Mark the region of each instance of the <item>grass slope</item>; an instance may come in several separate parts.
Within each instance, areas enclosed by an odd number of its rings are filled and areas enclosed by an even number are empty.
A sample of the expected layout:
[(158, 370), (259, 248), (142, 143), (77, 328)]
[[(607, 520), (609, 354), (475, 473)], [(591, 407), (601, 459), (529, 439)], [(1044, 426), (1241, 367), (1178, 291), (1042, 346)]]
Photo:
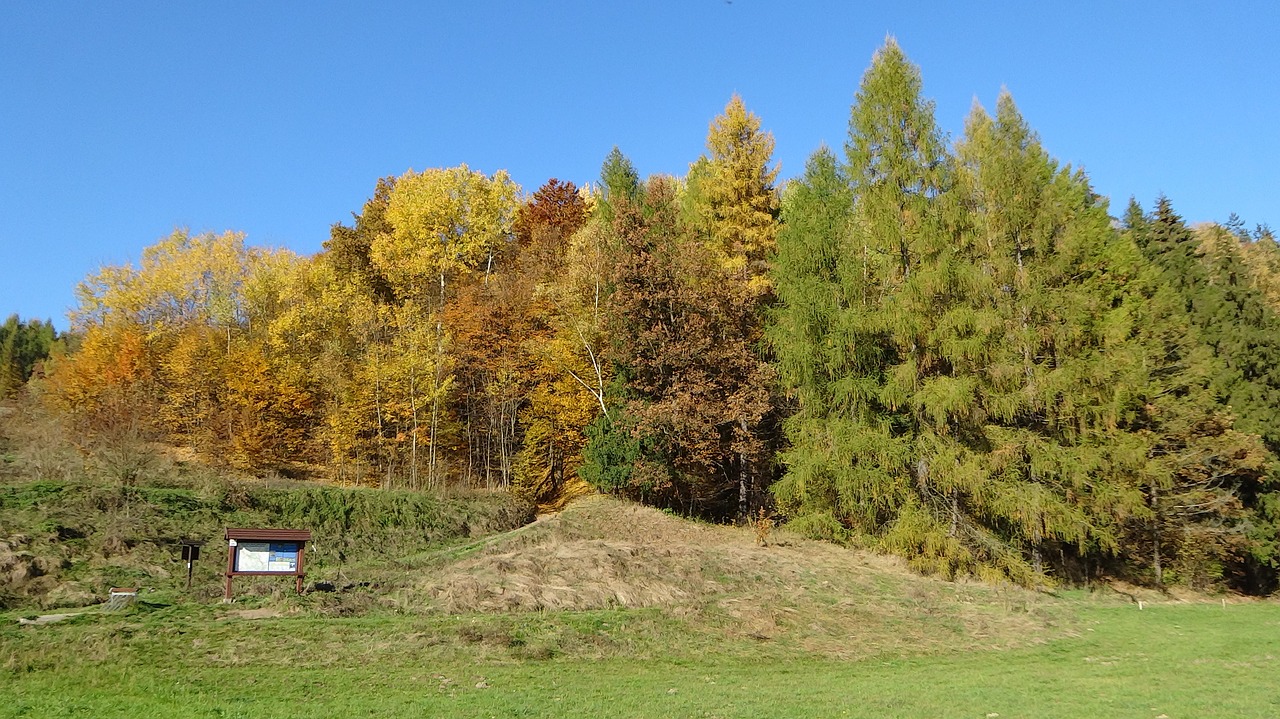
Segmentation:
[[(136, 486), (106, 485), (81, 479), (61, 481), (11, 481), (0, 484), (0, 608), (79, 606), (102, 598), (110, 586), (139, 586), (160, 598), (211, 601), (221, 598), (225, 550), (221, 538), (224, 527), (283, 527), (311, 529), (315, 539), (307, 555), (308, 578), (346, 585), (371, 586), (400, 572), (396, 558), (515, 527), (531, 519), (531, 509), (502, 492), (442, 497), (421, 493), (342, 488), (303, 483), (242, 481), (217, 478), (194, 482), (177, 472)], [(180, 559), (180, 540), (197, 539), (208, 543), (196, 566), (192, 592), (185, 592), (185, 568)], [(288, 582), (244, 579), (237, 585), (244, 594), (279, 593), (288, 588)]]
[(599, 611), (610, 609), (656, 609), (677, 627), (671, 633), (727, 647), (741, 644), (745, 655), (766, 656), (816, 655), (848, 659), (893, 652), (944, 650), (960, 642), (983, 647), (1010, 647), (1043, 640), (1065, 631), (1062, 612), (1044, 595), (1011, 586), (948, 582), (919, 576), (896, 560), (777, 532), (763, 548), (748, 529), (691, 522), (645, 507), (605, 497), (580, 499), (564, 511), (514, 532), (489, 538), (474, 550), (429, 564), (409, 591), (422, 597), (415, 604), (454, 614), (477, 611), (491, 613)]

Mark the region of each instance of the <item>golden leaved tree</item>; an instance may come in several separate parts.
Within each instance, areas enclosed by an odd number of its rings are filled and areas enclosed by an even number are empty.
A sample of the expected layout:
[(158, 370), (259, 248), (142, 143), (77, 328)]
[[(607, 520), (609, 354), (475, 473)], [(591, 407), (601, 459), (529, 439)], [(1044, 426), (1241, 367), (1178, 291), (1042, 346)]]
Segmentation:
[[(79, 304), (72, 314), (73, 328), (85, 336), (84, 347), (64, 362), (54, 383), (56, 401), (73, 408), (72, 416), (103, 415), (101, 397), (115, 396), (126, 385), (135, 396), (144, 387), (148, 404), (134, 403), (152, 419), (152, 426), (171, 439), (190, 443), (210, 456), (252, 468), (282, 464), (303, 451), (303, 440), (311, 420), (306, 390), (284, 372), (270, 354), (268, 326), (280, 309), (280, 286), (298, 260), (291, 252), (245, 247), (243, 235), (236, 233), (194, 235), (180, 229), (144, 251), (140, 265), (108, 266), (91, 275), (76, 288)], [(128, 367), (130, 379), (120, 379), (122, 369)]]
[[(444, 311), (456, 281), (481, 272), (487, 277), (494, 270), (494, 262), (510, 239), (520, 189), (503, 170), (489, 176), (462, 165), (454, 168), (432, 169), (419, 173), (411, 171), (396, 179), (386, 201), (385, 218), (388, 229), (370, 240), (369, 255), (373, 270), (385, 279), (399, 306), (394, 327), (399, 342), (391, 347), (390, 366), (404, 366), (396, 391), (407, 393), (399, 404), (408, 408), (408, 451), (407, 470), (410, 486), (418, 486), (421, 444), (426, 443), (426, 486), (440, 486), (444, 481), (442, 449), (455, 440), (449, 436), (457, 427), (446, 414), (445, 402), (450, 384), (447, 329), (444, 323)], [(429, 363), (429, 375), (421, 375), (424, 360)]]

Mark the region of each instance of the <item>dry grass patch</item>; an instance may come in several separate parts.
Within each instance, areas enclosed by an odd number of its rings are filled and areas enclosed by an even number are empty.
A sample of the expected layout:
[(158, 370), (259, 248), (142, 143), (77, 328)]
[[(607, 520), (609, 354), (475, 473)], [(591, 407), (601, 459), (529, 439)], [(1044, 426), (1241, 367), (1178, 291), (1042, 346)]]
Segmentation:
[(769, 546), (759, 546), (756, 529), (705, 524), (677, 518), (647, 507), (598, 496), (579, 500), (561, 512), (480, 545), (468, 556), (436, 568), (418, 582), (414, 593), (429, 608), (450, 613), (485, 612), (576, 611), (622, 608), (657, 608), (695, 631), (831, 657), (858, 658), (886, 652), (939, 650), (961, 646), (1004, 648), (1039, 642), (1065, 633), (1052, 597), (1011, 586), (945, 581), (919, 576), (895, 559), (806, 539), (775, 529)]

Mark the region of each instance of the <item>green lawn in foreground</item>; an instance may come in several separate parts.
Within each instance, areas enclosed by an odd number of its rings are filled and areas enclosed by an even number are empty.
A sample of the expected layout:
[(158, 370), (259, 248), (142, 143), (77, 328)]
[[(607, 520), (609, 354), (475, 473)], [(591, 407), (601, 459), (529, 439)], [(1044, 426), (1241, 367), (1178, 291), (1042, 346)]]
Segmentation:
[[(744, 656), (682, 657), (645, 661), (615, 657), (601, 660), (428, 658), (420, 652), (386, 653), (377, 661), (344, 661), (343, 645), (288, 646), (269, 666), (216, 666), (204, 651), (206, 632), (224, 654), (239, 645), (252, 652), (254, 634), (287, 635), (289, 622), (315, 622), (311, 619), (193, 621), (188, 631), (149, 638), (142, 651), (109, 659), (90, 649), (76, 656), (77, 641), (89, 642), (83, 625), (0, 628), (0, 717), (323, 717), (352, 716), (437, 717), (964, 717), (1161, 717), (1280, 717), (1280, 603), (1221, 605), (1082, 606), (1079, 635), (1024, 650), (958, 650), (942, 655), (848, 662), (808, 659), (756, 661)], [(347, 620), (378, 623), (403, 622), (408, 630), (414, 617)], [(58, 656), (41, 655), (41, 646)]]

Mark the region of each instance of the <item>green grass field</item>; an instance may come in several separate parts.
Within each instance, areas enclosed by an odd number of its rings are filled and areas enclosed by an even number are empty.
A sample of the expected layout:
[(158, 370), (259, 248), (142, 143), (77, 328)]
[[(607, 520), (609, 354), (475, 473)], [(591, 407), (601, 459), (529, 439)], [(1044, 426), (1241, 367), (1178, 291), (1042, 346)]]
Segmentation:
[[(352, 619), (327, 619), (304, 615), (261, 619), (217, 618), (214, 609), (144, 608), (117, 615), (86, 615), (56, 624), (26, 627), (9, 620), (0, 631), (0, 717), (293, 717), (297, 716), (512, 717), (1110, 717), (1280, 717), (1280, 606), (1272, 602), (1221, 605), (1199, 604), (1115, 605), (1068, 597), (1075, 628), (1067, 636), (1022, 649), (994, 650), (961, 646), (925, 655), (906, 653), (845, 662), (777, 650), (754, 654), (750, 644), (701, 644), (681, 633), (678, 621), (658, 613), (630, 610), (495, 617), (366, 616)], [(574, 638), (617, 648), (588, 659), (557, 655)], [(645, 660), (630, 656), (626, 644), (642, 636), (665, 646), (642, 650)]]
[[(797, 537), (781, 529), (761, 548), (750, 529), (693, 522), (607, 497), (589, 497), (527, 525), (531, 508), (497, 493), (439, 496), (236, 478), (157, 460), (145, 477), (129, 486), (86, 474), (83, 467), (51, 480), (30, 467), (0, 467), (0, 717), (202, 717), (700, 717), (1249, 718), (1280, 718), (1280, 602), (1216, 602), (1204, 596), (1102, 586), (1050, 594), (1007, 585), (923, 577), (893, 558)], [(315, 590), (296, 597), (287, 578), (244, 579), (232, 605), (221, 604), (221, 531), (226, 526), (309, 527), (316, 537), (307, 566)], [(189, 592), (175, 548), (178, 538), (210, 541)], [(120, 612), (99, 604), (113, 583), (142, 587), (141, 602)], [(64, 621), (35, 625), (18, 621), (53, 612), (77, 613)]]

